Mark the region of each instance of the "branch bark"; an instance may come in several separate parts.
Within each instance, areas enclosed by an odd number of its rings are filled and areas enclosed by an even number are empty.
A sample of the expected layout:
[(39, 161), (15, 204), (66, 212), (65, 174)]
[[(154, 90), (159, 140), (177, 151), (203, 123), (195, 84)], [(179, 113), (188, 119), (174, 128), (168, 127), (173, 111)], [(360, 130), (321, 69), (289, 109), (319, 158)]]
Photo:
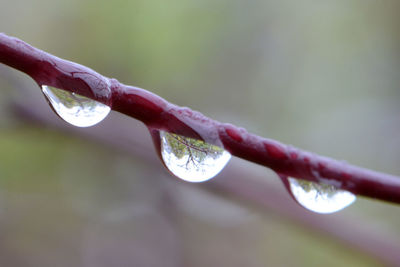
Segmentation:
[(105, 77), (86, 67), (70, 61), (64, 60), (35, 48), (16, 38), (0, 33), (0, 62), (19, 70), (31, 76), (39, 86), (44, 85), (52, 86), (86, 96), (94, 100), (107, 104), (114, 110), (125, 114), (141, 121), (149, 127), (203, 140), (209, 143), (223, 147), (233, 155), (268, 167), (281, 174), (311, 181), (329, 183), (352, 193), (382, 200), (400, 203), (400, 177), (374, 171), (358, 167), (283, 144), (279, 142), (252, 134), (243, 129), (233, 125), (216, 121), (186, 107), (179, 107), (148, 91), (135, 87), (122, 84), (115, 79)]

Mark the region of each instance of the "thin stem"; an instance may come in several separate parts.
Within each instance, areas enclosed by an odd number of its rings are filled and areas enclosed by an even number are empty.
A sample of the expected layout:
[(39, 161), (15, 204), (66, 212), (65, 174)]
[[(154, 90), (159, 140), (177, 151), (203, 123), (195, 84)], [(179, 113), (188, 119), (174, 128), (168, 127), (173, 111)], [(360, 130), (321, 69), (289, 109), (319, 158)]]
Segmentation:
[(85, 96), (108, 105), (114, 110), (125, 114), (141, 121), (151, 128), (158, 129), (185, 136), (202, 140), (208, 143), (223, 147), (233, 155), (268, 167), (281, 174), (317, 182), (323, 182), (360, 195), (393, 202), (400, 203), (400, 177), (377, 172), (352, 165), (305, 151), (268, 139), (249, 133), (245, 130), (233, 125), (218, 122), (186, 107), (179, 107), (148, 91), (136, 87), (124, 85), (116, 80), (105, 77), (86, 67), (57, 57), (39, 50), (16, 38), (10, 37), (4, 34), (0, 34), (0, 62), (17, 69), (29, 75), (40, 85), (49, 85)]

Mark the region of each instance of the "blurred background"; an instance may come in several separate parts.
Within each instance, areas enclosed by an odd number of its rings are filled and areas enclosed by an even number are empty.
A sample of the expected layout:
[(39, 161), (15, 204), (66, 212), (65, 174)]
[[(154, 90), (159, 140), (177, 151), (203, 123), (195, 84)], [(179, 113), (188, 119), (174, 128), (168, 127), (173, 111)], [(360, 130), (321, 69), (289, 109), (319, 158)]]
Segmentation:
[[(400, 175), (400, 88), (400, 31), (399, 1), (280, 1), (142, 0), (128, 1), (62, 0), (12, 1), (0, 0), (0, 31), (19, 38), (45, 51), (90, 67), (106, 76), (115, 78), (124, 83), (147, 89), (176, 104), (193, 108), (215, 119), (245, 127), (248, 131), (311, 151), (383, 172)], [(316, 215), (297, 206), (289, 197), (275, 174), (270, 170), (235, 158), (220, 175), (206, 184), (189, 184), (170, 176), (157, 159), (145, 127), (133, 119), (114, 113), (98, 126), (88, 129), (76, 129), (62, 122), (48, 106), (35, 83), (26, 75), (0, 65), (0, 266), (312, 266), (372, 266), (397, 263), (400, 246), (400, 208), (391, 204), (360, 198), (350, 207), (333, 215)]]

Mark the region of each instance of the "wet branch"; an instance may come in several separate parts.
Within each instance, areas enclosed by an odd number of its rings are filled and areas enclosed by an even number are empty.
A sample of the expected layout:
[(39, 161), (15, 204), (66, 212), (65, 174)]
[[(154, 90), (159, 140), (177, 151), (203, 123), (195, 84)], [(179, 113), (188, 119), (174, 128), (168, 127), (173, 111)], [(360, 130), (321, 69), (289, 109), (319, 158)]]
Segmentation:
[(31, 76), (39, 86), (47, 85), (77, 93), (108, 105), (114, 110), (125, 114), (141, 121), (149, 127), (197, 139), (203, 140), (208, 143), (223, 147), (233, 155), (268, 167), (281, 174), (312, 181), (331, 184), (356, 194), (393, 202), (400, 203), (400, 177), (382, 173), (354, 166), (349, 164), (295, 148), (278, 142), (249, 133), (244, 129), (230, 124), (222, 123), (211, 119), (198, 112), (185, 107), (179, 107), (148, 91), (136, 87), (125, 85), (112, 78), (108, 78), (84, 66), (65, 60), (44, 52), (16, 38), (0, 33), (0, 62), (19, 70)]

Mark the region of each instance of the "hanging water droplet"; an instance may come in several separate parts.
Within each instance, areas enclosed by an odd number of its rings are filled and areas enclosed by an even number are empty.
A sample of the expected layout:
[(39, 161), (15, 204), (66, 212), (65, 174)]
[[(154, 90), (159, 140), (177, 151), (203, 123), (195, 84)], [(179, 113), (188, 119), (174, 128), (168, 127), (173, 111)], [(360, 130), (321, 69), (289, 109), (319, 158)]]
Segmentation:
[(161, 156), (167, 168), (176, 176), (186, 181), (193, 182), (202, 182), (210, 179), (217, 175), (224, 167), (231, 158), (231, 154), (218, 146), (212, 145), (200, 140), (185, 137), (178, 135), (160, 131), (161, 147)]
[(67, 91), (53, 87), (42, 85), (42, 91), (48, 102), (57, 115), (67, 122), (75, 126), (80, 127), (87, 127), (92, 126), (98, 123), (104, 119), (109, 113), (111, 109), (109, 106), (80, 95)]
[(322, 183), (317, 183), (309, 181), (288, 177), (289, 187), (288, 189), (290, 190), (293, 196), (300, 205), (309, 210), (319, 213), (331, 213), (336, 212), (350, 205), (356, 200), (356, 196), (350, 192), (336, 188), (335, 186)]

